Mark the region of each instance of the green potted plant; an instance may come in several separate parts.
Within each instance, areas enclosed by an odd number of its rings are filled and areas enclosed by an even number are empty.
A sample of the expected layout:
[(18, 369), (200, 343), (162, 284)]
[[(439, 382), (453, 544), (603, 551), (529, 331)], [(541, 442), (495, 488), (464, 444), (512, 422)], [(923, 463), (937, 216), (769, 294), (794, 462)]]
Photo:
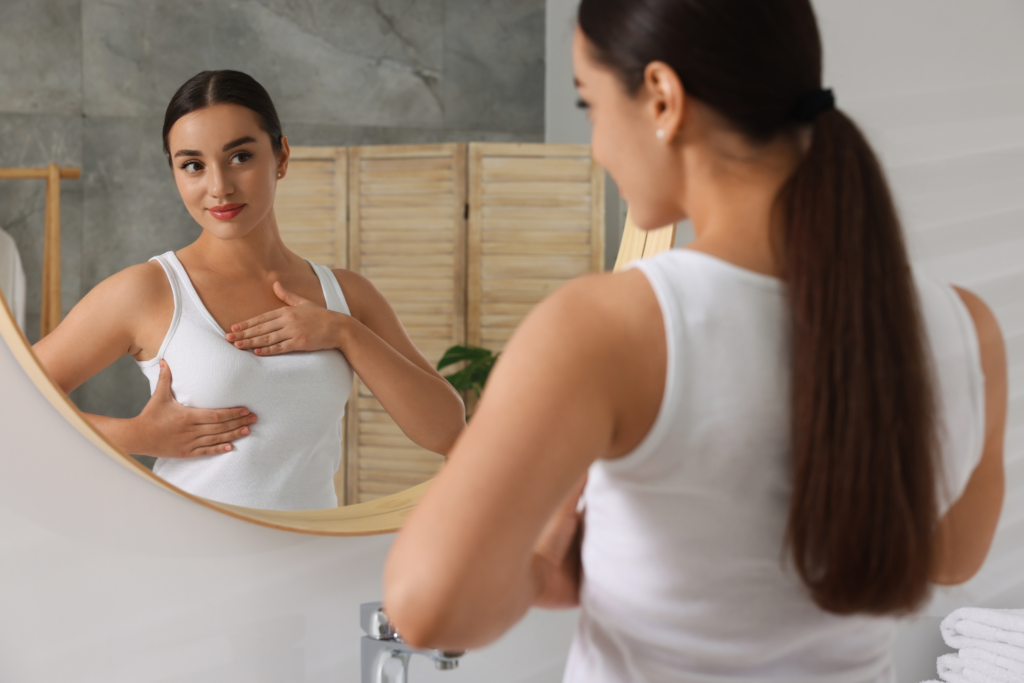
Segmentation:
[(466, 363), (463, 367), (445, 377), (454, 388), (462, 394), (467, 406), (467, 421), (471, 414), (471, 410), (480, 396), (492, 369), (500, 354), (481, 347), (466, 345), (454, 345), (447, 350), (437, 364), (438, 370), (460, 363)]

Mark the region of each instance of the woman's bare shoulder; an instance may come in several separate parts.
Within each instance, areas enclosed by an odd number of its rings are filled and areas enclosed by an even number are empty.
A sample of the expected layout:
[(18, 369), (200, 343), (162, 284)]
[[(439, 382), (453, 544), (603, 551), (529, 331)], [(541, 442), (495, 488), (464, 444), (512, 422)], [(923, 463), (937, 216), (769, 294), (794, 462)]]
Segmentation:
[(352, 270), (337, 268), (332, 270), (341, 288), (353, 317), (359, 320), (365, 319), (363, 313), (376, 310), (384, 297), (368, 278)]
[(647, 278), (637, 268), (615, 273), (608, 272), (588, 274), (566, 283), (538, 305), (537, 310), (550, 310), (554, 317), (578, 321), (583, 317), (595, 324), (608, 327), (608, 334), (613, 337), (622, 334), (646, 336), (655, 328), (663, 329), (658, 302)]
[(105, 279), (90, 291), (68, 314), (55, 330), (37, 343), (34, 348), (41, 361), (61, 387), (69, 392), (126, 353), (135, 356), (137, 360), (146, 360), (154, 356), (173, 316), (174, 303), (172, 290), (159, 264), (151, 262), (129, 267)]
[(155, 260), (130, 266), (108, 277), (93, 288), (83, 300), (95, 299), (97, 303), (109, 304), (114, 303), (129, 306), (138, 306), (144, 309), (169, 301), (173, 306), (173, 294), (165, 271)]

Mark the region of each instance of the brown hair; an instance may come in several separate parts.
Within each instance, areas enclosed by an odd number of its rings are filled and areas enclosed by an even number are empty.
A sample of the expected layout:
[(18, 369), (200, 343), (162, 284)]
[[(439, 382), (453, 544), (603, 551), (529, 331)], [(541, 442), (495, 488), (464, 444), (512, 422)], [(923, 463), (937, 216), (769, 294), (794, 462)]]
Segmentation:
[(688, 94), (711, 107), (756, 145), (807, 124), (813, 128), (811, 146), (777, 198), (776, 241), (785, 276), (792, 319), (792, 450), (794, 478), (786, 542), (797, 570), (819, 607), (835, 613), (907, 613), (926, 599), (937, 517), (934, 414), (930, 372), (918, 303), (897, 214), (881, 166), (857, 126), (837, 108), (820, 112), (809, 125), (802, 120), (801, 106), (821, 92), (821, 45), (814, 13), (807, 0), (582, 0), (577, 19), (598, 60), (616, 73), (629, 93), (638, 91), (648, 63), (661, 60), (676, 71)]
[(235, 104), (248, 108), (257, 114), (261, 129), (269, 134), (274, 152), (279, 153), (282, 148), (282, 127), (273, 102), (266, 90), (254, 78), (242, 72), (230, 70), (200, 72), (189, 79), (174, 94), (166, 110), (163, 127), (163, 149), (170, 165), (169, 131), (178, 120), (191, 112), (217, 104)]

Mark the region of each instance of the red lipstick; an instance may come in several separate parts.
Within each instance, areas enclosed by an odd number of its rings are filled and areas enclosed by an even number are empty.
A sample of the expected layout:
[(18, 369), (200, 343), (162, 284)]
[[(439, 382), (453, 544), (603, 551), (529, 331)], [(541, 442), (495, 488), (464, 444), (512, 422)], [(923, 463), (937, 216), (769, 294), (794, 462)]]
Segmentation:
[(242, 203), (236, 203), (212, 207), (208, 209), (211, 215), (220, 220), (230, 220), (238, 216), (246, 204)]

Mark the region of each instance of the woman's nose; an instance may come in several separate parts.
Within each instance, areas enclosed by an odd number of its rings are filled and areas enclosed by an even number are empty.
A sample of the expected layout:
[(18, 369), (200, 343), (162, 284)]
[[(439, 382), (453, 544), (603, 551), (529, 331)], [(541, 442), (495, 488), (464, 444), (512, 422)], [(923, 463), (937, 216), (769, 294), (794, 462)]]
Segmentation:
[(212, 197), (218, 198), (229, 196), (233, 193), (233, 187), (230, 181), (229, 174), (217, 164), (212, 164), (207, 176), (208, 180), (208, 194)]

